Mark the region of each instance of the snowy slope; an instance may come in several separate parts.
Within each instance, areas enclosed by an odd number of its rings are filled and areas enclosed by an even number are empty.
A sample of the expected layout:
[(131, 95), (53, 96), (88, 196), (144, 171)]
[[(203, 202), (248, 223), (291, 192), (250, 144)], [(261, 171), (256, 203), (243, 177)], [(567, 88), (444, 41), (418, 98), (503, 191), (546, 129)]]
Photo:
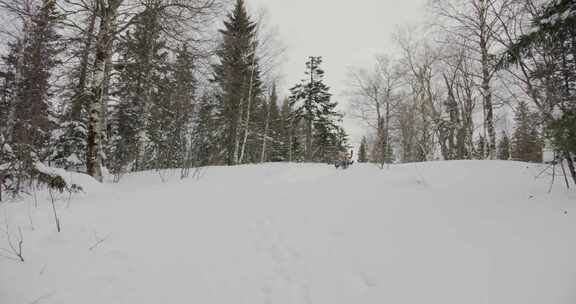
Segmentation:
[[(398, 165), (382, 171), (371, 165), (356, 165), (347, 171), (337, 171), (328, 165), (282, 164), (206, 169), (200, 179), (178, 180), (176, 173), (164, 184), (154, 172), (128, 176), (119, 184), (96, 185), (88, 180), (82, 180), (87, 193), (74, 196), (68, 205), (65, 198), (58, 203), (63, 229), (61, 233), (56, 232), (46, 193), (38, 195), (39, 208), (34, 208), (34, 200), (0, 205), (0, 225), (4, 228), (6, 214), (13, 237), (19, 226), (23, 228), (25, 264), (0, 257), (0, 304), (112, 304), (116, 303), (289, 304), (412, 303), (443, 304), (481, 303), (500, 304), (576, 303), (576, 192), (568, 192), (559, 180), (552, 193), (548, 194), (549, 178), (535, 179), (542, 167), (512, 162), (478, 162), (470, 161)], [(8, 248), (5, 233), (0, 233), (0, 248)]]

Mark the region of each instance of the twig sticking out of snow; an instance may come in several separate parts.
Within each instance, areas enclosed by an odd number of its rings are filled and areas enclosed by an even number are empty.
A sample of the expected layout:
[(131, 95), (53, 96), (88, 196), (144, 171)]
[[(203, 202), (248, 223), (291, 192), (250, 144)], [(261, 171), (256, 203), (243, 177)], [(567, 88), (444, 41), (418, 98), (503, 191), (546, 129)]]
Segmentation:
[(58, 233), (59, 232), (61, 232), (60, 218), (58, 216), (55, 204), (55, 198), (52, 191), (52, 188), (47, 189), (49, 190), (50, 200), (52, 208), (54, 215), (55, 220)]
[(7, 242), (10, 250), (5, 249), (0, 247), (0, 250), (9, 255), (7, 256), (0, 254), (0, 256), (5, 258), (22, 262), (25, 262), (23, 255), (23, 243), (24, 239), (21, 227), (18, 228), (18, 238), (15, 245), (10, 232), (7, 216), (5, 212), (5, 228), (4, 230), (6, 237)]
[(52, 293), (44, 295), (29, 303), (30, 304), (38, 304), (45, 300), (46, 300), (51, 297), (53, 296), (54, 292), (52, 292)]
[(89, 248), (89, 251), (91, 251), (95, 249), (102, 243), (106, 240), (107, 240), (110, 235), (107, 236), (103, 238), (99, 238), (95, 232), (94, 235), (96, 242), (94, 245)]

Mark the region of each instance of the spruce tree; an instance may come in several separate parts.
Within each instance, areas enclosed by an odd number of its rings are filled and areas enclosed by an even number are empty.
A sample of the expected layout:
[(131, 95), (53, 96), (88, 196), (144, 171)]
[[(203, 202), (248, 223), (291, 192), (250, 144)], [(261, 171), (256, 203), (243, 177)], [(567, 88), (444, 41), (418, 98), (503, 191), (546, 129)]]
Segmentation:
[(369, 162), (368, 161), (368, 152), (367, 154), (368, 145), (366, 137), (363, 137), (359, 148), (358, 155), (358, 162), (363, 163)]
[(177, 51), (176, 56), (176, 60), (172, 67), (173, 73), (171, 89), (172, 90), (171, 99), (172, 121), (169, 138), (169, 144), (173, 147), (175, 154), (173, 156), (176, 166), (188, 167), (190, 161), (189, 154), (192, 149), (189, 130), (191, 126), (196, 98), (197, 80), (195, 76), (195, 64), (194, 57), (188, 46), (183, 43)]
[(576, 81), (576, 47), (576, 16), (574, 12), (576, 8), (576, 2), (572, 0), (544, 1), (541, 6), (537, 8), (535, 16), (532, 21), (531, 31), (521, 36), (514, 44), (510, 45), (501, 62), (522, 64), (524, 56), (534, 62), (532, 77), (543, 85), (543, 89), (536, 92), (538, 96), (535, 100), (543, 119), (546, 133), (552, 145), (568, 163), (568, 168), (576, 184), (576, 168), (573, 158), (576, 153), (576, 135), (576, 101), (574, 88)]
[(282, 140), (281, 136), (282, 130), (281, 131), (282, 125), (278, 103), (278, 97), (275, 84), (273, 85), (269, 100), (265, 107), (266, 111), (263, 115), (263, 127), (264, 133), (262, 137), (262, 147), (263, 157), (262, 161), (266, 162), (270, 161), (275, 162), (283, 160), (282, 153)]
[(171, 90), (167, 87), (169, 82), (166, 78), (168, 73), (168, 52), (161, 35), (158, 12), (154, 7), (148, 7), (139, 17), (132, 30), (127, 32), (118, 47), (123, 64), (117, 66), (119, 77), (119, 83), (117, 93), (119, 101), (112, 110), (111, 119), (113, 134), (110, 146), (115, 172), (151, 169), (158, 164), (159, 148), (153, 145), (166, 146), (160, 140), (166, 140), (161, 137), (159, 128), (167, 125), (159, 122), (162, 108), (167, 109), (167, 104), (162, 104)]
[(57, 31), (57, 26), (61, 17), (54, 0), (43, 0), (27, 15), (21, 35), (15, 42), (10, 44), (10, 51), (8, 56), (4, 59), (10, 69), (8, 77), (10, 83), (9, 92), (4, 92), (4, 103), (7, 107), (7, 121), (4, 127), (4, 144), (10, 145), (12, 160), (19, 162), (11, 167), (18, 171), (11, 174), (18, 179), (17, 193), (21, 181), (32, 178), (38, 173), (35, 166), (36, 162), (46, 161), (54, 152), (52, 141), (52, 132), (55, 128), (55, 115), (50, 103), (53, 94), (51, 84), (53, 70), (59, 65), (58, 56), (62, 50), (62, 43), (61, 38)]
[(291, 88), (290, 104), (294, 111), (292, 117), (296, 123), (302, 122), (304, 129), (304, 157), (305, 161), (331, 161), (344, 147), (345, 136), (343, 136), (343, 131), (338, 125), (342, 120), (342, 115), (335, 111), (337, 103), (331, 101), (331, 94), (328, 86), (323, 82), (324, 72), (320, 67), (322, 61), (322, 57), (310, 57), (310, 59), (306, 64), (307, 69), (305, 73), (308, 77), (300, 83)]
[(388, 164), (394, 161), (394, 153), (393, 148), (391, 143), (390, 132), (386, 126), (385, 119), (386, 118), (382, 117), (379, 123), (377, 134), (377, 141), (374, 146), (373, 159), (377, 161), (383, 169), (385, 164)]
[(271, 152), (269, 161), (276, 162), (285, 160), (282, 154), (283, 141), (282, 134), (282, 123), (281, 119), (280, 110), (277, 99), (273, 102), (272, 102), (270, 106), (270, 125), (271, 135), (273, 142), (271, 148)]
[(290, 103), (289, 99), (285, 99), (282, 104), (280, 115), (279, 137), (280, 145), (280, 154), (281, 160), (286, 161), (293, 161), (292, 152), (292, 142), (294, 130), (294, 126), (292, 118), (293, 111)]
[(59, 115), (58, 135), (56, 139), (55, 146), (57, 150), (51, 160), (56, 166), (70, 170), (85, 171), (86, 167), (86, 142), (88, 133), (87, 126), (88, 84), (90, 80), (91, 62), (93, 58), (94, 34), (95, 36), (97, 14), (94, 10), (90, 10), (82, 23), (85, 25), (81, 30), (82, 34), (77, 37), (72, 38), (67, 47), (72, 58), (78, 59), (67, 72), (68, 76), (68, 82), (63, 95), (65, 102), (62, 111)]
[(235, 7), (224, 23), (224, 29), (219, 31), (223, 38), (222, 43), (217, 53), (219, 63), (214, 66), (214, 80), (221, 90), (221, 105), (220, 116), (221, 124), (224, 128), (222, 141), (226, 154), (226, 164), (233, 165), (239, 163), (244, 155), (249, 134), (249, 128), (254, 127), (253, 120), (254, 113), (261, 99), (257, 98), (261, 95), (260, 73), (255, 53), (257, 44), (256, 35), (256, 23), (251, 20), (248, 14), (243, 0), (237, 0)]
[(218, 144), (222, 142), (217, 140), (223, 136), (219, 133), (223, 129), (217, 128), (218, 118), (217, 114), (218, 104), (217, 99), (205, 94), (202, 98), (200, 98), (195, 111), (194, 128), (192, 135), (191, 146), (191, 156), (193, 166), (204, 166), (221, 163), (221, 162), (218, 158), (218, 151), (221, 148)]
[(474, 155), (476, 159), (483, 160), (485, 159), (486, 151), (485, 153), (486, 147), (486, 141), (484, 136), (480, 136), (476, 142), (476, 148), (474, 152)]
[(541, 140), (538, 128), (538, 123), (536, 115), (532, 113), (526, 102), (520, 101), (515, 110), (515, 129), (512, 138), (512, 157), (514, 160), (530, 162), (542, 162), (542, 150), (543, 146)]
[(509, 160), (510, 158), (510, 153), (511, 147), (510, 140), (506, 132), (502, 131), (502, 134), (500, 140), (498, 144), (498, 150), (497, 152), (499, 161), (500, 160)]

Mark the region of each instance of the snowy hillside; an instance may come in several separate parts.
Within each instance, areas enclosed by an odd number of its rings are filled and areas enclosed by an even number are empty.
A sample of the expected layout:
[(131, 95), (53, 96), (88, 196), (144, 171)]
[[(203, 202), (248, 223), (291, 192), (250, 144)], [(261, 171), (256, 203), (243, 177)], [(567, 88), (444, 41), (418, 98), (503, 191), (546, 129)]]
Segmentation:
[[(164, 184), (156, 173), (143, 173), (126, 176), (120, 184), (99, 185), (76, 176), (87, 192), (58, 202), (63, 231), (57, 234), (47, 193), (38, 194), (38, 208), (34, 208), (34, 200), (0, 205), (0, 225), (5, 230), (7, 217), (12, 241), (18, 239), (18, 226), (22, 229), (24, 263), (0, 257), (0, 304), (114, 304), (118, 303), (287, 304), (376, 304), (389, 303), (466, 304), (479, 303), (502, 304), (572, 304), (576, 302), (576, 192), (568, 192), (559, 179), (552, 193), (548, 194), (549, 178), (535, 179), (542, 167), (522, 163), (465, 161), (399, 165), (384, 171), (370, 165), (356, 165), (347, 171), (338, 171), (327, 165), (293, 164), (210, 168), (202, 172), (201, 178), (180, 181), (176, 173)], [(6, 233), (0, 234), (0, 254), (10, 256)]]

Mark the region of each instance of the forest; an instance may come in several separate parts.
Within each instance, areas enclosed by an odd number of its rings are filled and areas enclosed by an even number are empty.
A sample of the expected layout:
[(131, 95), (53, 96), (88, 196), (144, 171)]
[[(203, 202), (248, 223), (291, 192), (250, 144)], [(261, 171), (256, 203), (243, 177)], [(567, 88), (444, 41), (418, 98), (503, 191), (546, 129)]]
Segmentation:
[(342, 124), (344, 119), (358, 120), (366, 129), (357, 151), (358, 161), (379, 164), (476, 159), (542, 162), (548, 152), (547, 162), (561, 165), (565, 177), (576, 183), (574, 156), (576, 149), (576, 0), (499, 0), (431, 1), (425, 6), (432, 20), (399, 28), (391, 40), (399, 51), (394, 54), (376, 56), (371, 67), (353, 67), (345, 87), (344, 107), (324, 80), (323, 57), (311, 56), (302, 65), (302, 79), (285, 92), (278, 89), (282, 73), (278, 65), (284, 51), (281, 38), (263, 17), (248, 10), (246, 1), (202, 0), (0, 0), (0, 13), (3, 18), (0, 75), (0, 177), (3, 191), (16, 195), (39, 183), (62, 189), (71, 187), (49, 167), (86, 173), (102, 183), (108, 176), (117, 183), (126, 173), (179, 168), (182, 179), (188, 176), (191, 168), (273, 162), (303, 162), (332, 163), (353, 146)]
[(0, 0), (0, 304), (155, 304), (159, 303), (242, 304), (572, 304), (576, 303), (576, 157), (576, 0)]

